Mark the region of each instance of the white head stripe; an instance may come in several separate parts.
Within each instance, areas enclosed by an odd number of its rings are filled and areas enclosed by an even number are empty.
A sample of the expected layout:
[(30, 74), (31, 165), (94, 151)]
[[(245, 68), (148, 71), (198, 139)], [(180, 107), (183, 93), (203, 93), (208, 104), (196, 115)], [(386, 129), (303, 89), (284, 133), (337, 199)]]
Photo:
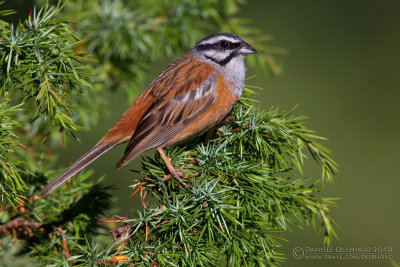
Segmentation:
[(240, 41), (238, 40), (237, 39), (226, 36), (216, 36), (216, 37), (209, 39), (200, 43), (201, 45), (208, 44), (214, 44), (219, 42), (223, 40), (233, 43), (236, 43)]

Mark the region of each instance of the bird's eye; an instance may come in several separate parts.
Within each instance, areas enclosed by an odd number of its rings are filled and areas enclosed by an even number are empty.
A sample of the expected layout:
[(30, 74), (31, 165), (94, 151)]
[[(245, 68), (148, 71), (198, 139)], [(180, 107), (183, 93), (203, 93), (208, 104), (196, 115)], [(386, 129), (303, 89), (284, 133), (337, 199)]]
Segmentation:
[(221, 41), (220, 43), (220, 47), (224, 49), (228, 49), (229, 47), (229, 42), (225, 41)]

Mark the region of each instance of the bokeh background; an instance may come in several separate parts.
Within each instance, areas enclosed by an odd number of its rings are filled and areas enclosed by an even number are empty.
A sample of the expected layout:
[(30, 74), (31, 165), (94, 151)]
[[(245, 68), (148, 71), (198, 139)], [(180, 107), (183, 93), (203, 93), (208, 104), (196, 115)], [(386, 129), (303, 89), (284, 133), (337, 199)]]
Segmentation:
[[(273, 1), (265, 0), (250, 0), (242, 8), (240, 15), (250, 20), (251, 24), (274, 36), (272, 45), (288, 49), (287, 55), (277, 57), (285, 71), (275, 78), (250, 67), (248, 75), (258, 75), (249, 84), (264, 87), (259, 96), (261, 107), (266, 109), (272, 106), (287, 110), (298, 104), (295, 115), (308, 115), (307, 126), (330, 140), (324, 144), (332, 149), (341, 171), (333, 184), (328, 184), (322, 192), (322, 196), (339, 198), (337, 206), (330, 211), (337, 224), (338, 239), (333, 241), (332, 248), (388, 248), (396, 263), (400, 261), (400, 179), (399, 175), (400, 127), (400, 1), (396, 0), (334, 0)], [(315, 260), (297, 259), (291, 254), (295, 248), (322, 248), (322, 233), (313, 230), (312, 226), (305, 225), (303, 230), (294, 228), (282, 237), (288, 240), (280, 250), (286, 254), (287, 261), (281, 266), (391, 266), (390, 260)], [(128, 197), (132, 192), (129, 187), (141, 174), (131, 173), (131, 169), (140, 170), (140, 158), (121, 170), (115, 171), (113, 167), (123, 154), (124, 147), (118, 147), (97, 160), (92, 166), (98, 176), (106, 174), (105, 183), (115, 185), (116, 189), (113, 193), (117, 199), (119, 213), (129, 214), (129, 209), (135, 205), (136, 200)], [(110, 115), (100, 121), (99, 126), (79, 134), (82, 143), (70, 141), (68, 147), (60, 150), (59, 166), (64, 166), (72, 162), (91, 147), (115, 122), (129, 104), (122, 96), (110, 104)], [(26, 17), (33, 3), (29, 1), (10, 0), (1, 8), (11, 8), (19, 10), (18, 16)], [(147, 76), (148, 83), (170, 62), (166, 59), (162, 62), (157, 62)], [(306, 175), (312, 178), (320, 178), (320, 169), (310, 160), (306, 165)]]

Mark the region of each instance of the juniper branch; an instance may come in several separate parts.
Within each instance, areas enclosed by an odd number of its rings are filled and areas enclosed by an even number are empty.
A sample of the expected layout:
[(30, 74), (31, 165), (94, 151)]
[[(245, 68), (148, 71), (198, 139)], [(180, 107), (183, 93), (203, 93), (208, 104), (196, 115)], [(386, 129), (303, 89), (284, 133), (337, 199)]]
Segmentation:
[[(214, 134), (214, 138), (207, 142), (202, 137), (171, 148), (167, 152), (175, 168), (184, 167), (180, 170), (188, 175), (199, 174), (196, 178), (184, 179), (189, 185), (189, 189), (185, 190), (174, 180), (164, 181), (168, 175), (168, 170), (158, 154), (153, 158), (148, 156), (142, 161), (144, 178), (137, 181), (133, 187), (134, 194), (139, 194), (143, 209), (133, 211), (133, 218), (124, 220), (126, 232), (124, 240), (129, 239), (124, 249), (119, 249), (112, 257), (107, 255), (109, 251), (104, 251), (98, 262), (108, 262), (118, 255), (124, 257), (124, 263), (155, 265), (216, 266), (225, 259), (228, 266), (259, 265), (268, 265), (275, 266), (284, 259), (279, 250), (282, 241), (280, 235), (292, 226), (301, 226), (305, 221), (316, 225), (316, 220), (320, 221), (325, 234), (324, 243), (328, 245), (335, 235), (334, 222), (328, 215), (329, 207), (334, 203), (332, 199), (319, 197), (318, 193), (322, 188), (322, 176), (313, 182), (303, 176), (302, 169), (307, 153), (301, 150), (307, 149), (303, 142), (310, 144), (322, 150), (315, 158), (326, 172), (334, 171), (327, 166), (337, 166), (328, 155), (329, 151), (317, 141), (322, 139), (311, 132), (303, 124), (304, 117), (296, 117), (290, 112), (280, 112), (276, 107), (266, 111), (256, 110), (248, 100), (243, 100), (233, 108), (231, 115), (236, 119), (225, 121)], [(146, 199), (146, 195), (152, 195), (152, 200)]]
[[(112, 247), (109, 255), (107, 249), (113, 241), (98, 234), (103, 232), (99, 218), (105, 216), (110, 207), (110, 195), (101, 187), (87, 181), (90, 173), (82, 174), (47, 200), (32, 199), (24, 204), (26, 221), (41, 223), (53, 231), (55, 227), (63, 227), (65, 239), (47, 235), (33, 227), (29, 227), (32, 234), (23, 252), (31, 258), (56, 265), (78, 264), (95, 265), (131, 263), (137, 265), (200, 265), (215, 266), (223, 261), (232, 266), (249, 265), (277, 265), (283, 258), (279, 251), (282, 242), (280, 234), (292, 226), (320, 222), (325, 232), (324, 242), (328, 245), (334, 234), (334, 222), (329, 216), (329, 209), (334, 200), (318, 196), (325, 180), (331, 180), (337, 169), (328, 149), (319, 142), (324, 141), (303, 125), (304, 117), (296, 117), (290, 112), (280, 112), (276, 107), (264, 112), (254, 108), (250, 95), (254, 93), (247, 86), (239, 104), (234, 107), (231, 114), (235, 119), (224, 122), (209, 140), (200, 137), (167, 151), (176, 169), (180, 169), (190, 189), (186, 192), (173, 180), (162, 182), (170, 175), (158, 155), (143, 160), (143, 178), (138, 181), (134, 192), (140, 193), (143, 208), (134, 211), (130, 219), (125, 220), (127, 231), (120, 231), (122, 248)], [(245, 21), (231, 18), (239, 9), (240, 0), (202, 1), (138, 1), (124, 5), (119, 1), (98, 1), (70, 0), (64, 11), (49, 7), (33, 11), (32, 16), (17, 26), (1, 22), (0, 36), (1, 92), (0, 133), (1, 159), (6, 164), (0, 180), (1, 193), (12, 201), (18, 197), (25, 186), (34, 195), (53, 174), (47, 170), (54, 169), (50, 153), (40, 153), (41, 157), (26, 152), (26, 147), (37, 153), (49, 147), (48, 143), (38, 143), (49, 137), (54, 140), (67, 133), (73, 135), (80, 122), (87, 122), (98, 116), (85, 110), (86, 105), (97, 111), (100, 103), (104, 104), (117, 88), (134, 95), (134, 89), (142, 80), (149, 64), (166, 55), (171, 57), (189, 48), (209, 30), (211, 25), (223, 31), (234, 30), (259, 49), (261, 56), (252, 64), (276, 74), (281, 70), (271, 55), (284, 52), (264, 43), (270, 37), (248, 27)], [(303, 167), (310, 155), (322, 166), (323, 175), (312, 180), (304, 177)], [(11, 206), (1, 205), (0, 222), (4, 226), (19, 217)], [(77, 14), (77, 7), (88, 11), (82, 16), (75, 16), (71, 25), (60, 14)], [(19, 240), (25, 237), (12, 228), (3, 228), (2, 237), (13, 235)], [(66, 257), (60, 250), (69, 251), (71, 258)], [(82, 42), (79, 35), (85, 36), (86, 43)], [(84, 60), (90, 55), (92, 61)], [(199, 21), (209, 22), (199, 25)]]

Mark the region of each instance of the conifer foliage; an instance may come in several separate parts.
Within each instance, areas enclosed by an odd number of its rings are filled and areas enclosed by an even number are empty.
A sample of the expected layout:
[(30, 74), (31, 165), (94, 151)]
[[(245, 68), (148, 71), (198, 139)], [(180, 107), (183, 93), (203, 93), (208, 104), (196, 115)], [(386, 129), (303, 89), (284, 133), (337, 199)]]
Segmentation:
[[(281, 234), (290, 228), (309, 223), (324, 230), (323, 242), (328, 245), (335, 234), (329, 212), (333, 199), (320, 197), (320, 192), (326, 182), (331, 181), (337, 169), (335, 162), (329, 157), (330, 151), (320, 142), (325, 140), (304, 126), (305, 117), (271, 108), (265, 111), (255, 107), (254, 95), (260, 88), (250, 87), (251, 79), (247, 80), (243, 96), (223, 123), (209, 133), (168, 149), (167, 153), (176, 169), (184, 173), (189, 189), (185, 190), (170, 176), (164, 163), (158, 155), (143, 158), (141, 174), (133, 173), (132, 195), (140, 195), (141, 209), (134, 209), (129, 216), (118, 216), (112, 205), (112, 190), (101, 185), (101, 178), (91, 182), (92, 170), (83, 171), (43, 200), (36, 196), (42, 187), (61, 170), (55, 170), (56, 155), (52, 151), (83, 127), (93, 126), (111, 98), (122, 92), (131, 100), (138, 92), (131, 88), (141, 88), (146, 71), (152, 63), (166, 56), (175, 57), (181, 54), (210, 31), (228, 32), (233, 31), (248, 40), (260, 53), (249, 59), (250, 65), (273, 74), (279, 73), (280, 68), (271, 56), (282, 51), (267, 44), (269, 37), (235, 16), (243, 0), (192, 1), (142, 0), (124, 2), (120, 0), (71, 0), (65, 3), (38, 3), (39, 8), (32, 8), (31, 15), (16, 26), (0, 20), (0, 192), (1, 196), (0, 217), (0, 266), (19, 266), (23, 264), (63, 266), (73, 265), (98, 266), (131, 264), (135, 266), (275, 266), (285, 259), (278, 249), (285, 245)], [(311, 179), (305, 178), (302, 167), (313, 162), (307, 158), (312, 158), (321, 166), (322, 176)], [(1, 11), (0, 16), (5, 16), (12, 11)]]

